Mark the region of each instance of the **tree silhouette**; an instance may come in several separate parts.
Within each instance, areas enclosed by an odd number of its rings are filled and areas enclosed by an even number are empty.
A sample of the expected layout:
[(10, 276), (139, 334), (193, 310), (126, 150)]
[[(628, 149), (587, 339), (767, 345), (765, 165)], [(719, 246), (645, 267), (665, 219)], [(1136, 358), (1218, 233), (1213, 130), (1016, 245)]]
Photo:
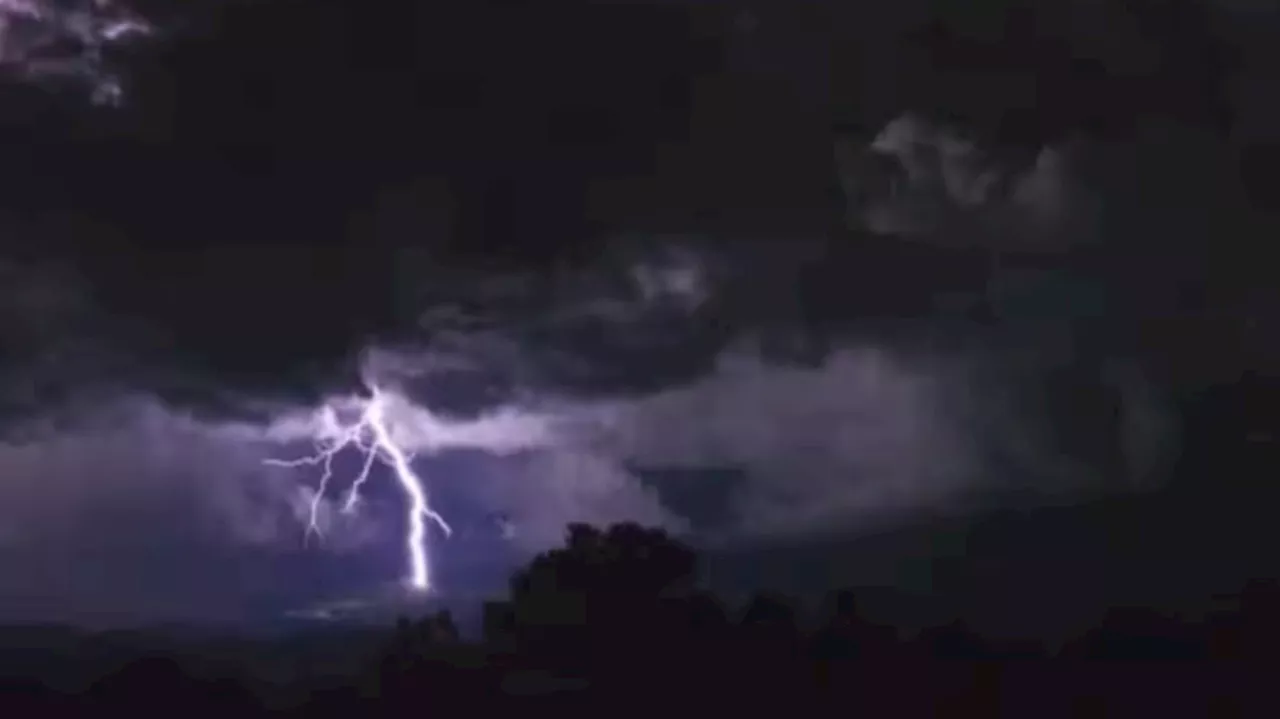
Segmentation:
[(610, 527), (604, 531), (585, 524), (573, 524), (568, 527), (566, 546), (542, 554), (512, 579), (512, 595), (515, 600), (545, 591), (568, 592), (596, 597), (626, 595), (655, 598), (665, 593), (686, 592), (692, 588), (696, 565), (696, 556), (692, 549), (674, 540), (661, 530), (645, 528), (633, 523), (622, 523)]
[(556, 662), (563, 669), (585, 669), (588, 664), (599, 670), (608, 660), (637, 655), (641, 647), (657, 644), (681, 622), (672, 621), (675, 610), (686, 607), (679, 600), (689, 596), (694, 586), (696, 556), (693, 550), (660, 531), (625, 522), (602, 531), (581, 523), (569, 526), (564, 547), (541, 554), (512, 578), (511, 591), (515, 641), (520, 651)]
[(1153, 609), (1141, 607), (1114, 607), (1109, 609), (1102, 623), (1088, 632), (1069, 648), (1069, 653), (1087, 660), (1153, 661), (1202, 659), (1205, 648), (1185, 624), (1170, 616), (1166, 616)]

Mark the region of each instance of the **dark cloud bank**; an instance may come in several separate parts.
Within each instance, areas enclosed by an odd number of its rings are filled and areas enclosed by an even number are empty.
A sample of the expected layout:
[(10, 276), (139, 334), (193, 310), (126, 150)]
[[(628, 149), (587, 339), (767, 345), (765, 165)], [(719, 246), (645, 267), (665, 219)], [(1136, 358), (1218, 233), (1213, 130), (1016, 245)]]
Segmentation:
[[(3, 305), (5, 439), (0, 454), (0, 614), (91, 622), (242, 620), (331, 596), (372, 591), (400, 573), (400, 497), (381, 474), (358, 517), (324, 504), (325, 543), (304, 547), (302, 523), (314, 476), (262, 465), (264, 458), (305, 451), (307, 442), (281, 440), (281, 418), (311, 411), (325, 394), (358, 391), (361, 373), (392, 381), (435, 411), (463, 419), (502, 409), (538, 418), (522, 451), (459, 450), (418, 460), (458, 535), (433, 547), (448, 592), (492, 588), (512, 562), (558, 541), (566, 522), (634, 520), (664, 525), (728, 556), (769, 563), (772, 548), (823, 544), (1010, 507), (1079, 504), (1163, 487), (1186, 431), (1177, 404), (1198, 390), (1270, 363), (1274, 319), (1261, 275), (1244, 273), (1262, 214), (1233, 183), (1243, 142), (1221, 118), (1248, 102), (1248, 74), (1231, 97), (1185, 80), (1210, 70), (1169, 60), (1201, 37), (1162, 38), (1150, 48), (1159, 71), (1123, 81), (1063, 70), (1056, 54), (1035, 58), (1054, 117), (1001, 112), (1031, 51), (1014, 43), (987, 57), (963, 43), (991, 29), (886, 18), (882, 37), (917, 38), (890, 52), (838, 11), (559, 5), (533, 10), (439, 10), (277, 1), (194, 15), (169, 38), (122, 58), (128, 98), (112, 111), (16, 84), (5, 127)], [(877, 567), (916, 550), (897, 547), (853, 559), (855, 580), (896, 582)], [(1150, 90), (1150, 109), (1104, 101), (1136, 89)], [(1103, 67), (1123, 66), (1129, 56), (1099, 40)], [(982, 87), (1004, 77), (1009, 93)]]

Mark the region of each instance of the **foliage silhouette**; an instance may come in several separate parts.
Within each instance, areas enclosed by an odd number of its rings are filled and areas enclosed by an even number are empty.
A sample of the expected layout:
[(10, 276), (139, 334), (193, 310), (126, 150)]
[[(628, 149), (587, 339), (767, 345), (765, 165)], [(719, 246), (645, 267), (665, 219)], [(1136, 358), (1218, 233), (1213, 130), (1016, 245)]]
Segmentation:
[[(490, 603), (484, 642), (467, 642), (448, 611), (399, 621), (382, 634), (381, 649), (356, 671), (334, 673), (309, 656), (315, 645), (299, 645), (294, 674), (254, 677), (249, 662), (275, 649), (247, 642), (237, 652), (211, 645), (159, 651), (160, 641), (141, 638), (131, 645), (86, 637), (99, 656), (91, 677), (77, 685), (74, 664), (89, 661), (90, 652), (63, 649), (62, 667), (47, 676), (25, 678), (14, 668), (31, 665), (0, 655), (0, 706), (19, 715), (79, 708), (119, 711), (151, 709), (222, 716), (286, 711), (303, 716), (397, 715), (426, 706), (487, 711), (518, 709), (539, 696), (600, 712), (623, 698), (637, 711), (648, 703), (704, 699), (727, 711), (747, 710), (782, 696), (796, 709), (858, 706), (871, 713), (989, 713), (1001, 706), (1032, 714), (1063, 706), (1233, 710), (1252, 697), (1248, 671), (1233, 670), (1272, 661), (1280, 599), (1272, 584), (1258, 583), (1246, 589), (1235, 609), (1195, 622), (1141, 608), (1118, 608), (1056, 653), (1030, 641), (997, 641), (956, 619), (913, 635), (866, 619), (852, 590), (834, 591), (817, 613), (786, 596), (763, 592), (734, 607), (698, 587), (695, 551), (660, 531), (624, 524), (601, 529), (578, 524), (569, 529), (564, 546), (538, 556), (512, 578), (510, 601)], [(14, 632), (31, 645), (39, 634)], [(363, 640), (350, 635), (351, 652)], [(1159, 701), (1147, 699), (1161, 685)], [(898, 689), (909, 679), (911, 692)]]

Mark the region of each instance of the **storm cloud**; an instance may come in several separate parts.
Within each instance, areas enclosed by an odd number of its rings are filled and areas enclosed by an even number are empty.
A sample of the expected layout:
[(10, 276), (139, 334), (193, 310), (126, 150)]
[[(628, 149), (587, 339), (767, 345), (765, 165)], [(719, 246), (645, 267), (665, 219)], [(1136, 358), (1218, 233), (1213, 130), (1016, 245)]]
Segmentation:
[[(654, 169), (634, 147), (597, 161), (600, 148), (524, 147), (543, 132), (509, 99), (485, 108), (485, 126), (436, 112), (400, 113), (403, 97), (359, 74), (340, 75), (325, 43), (275, 54), (292, 16), (276, 22), (242, 50), (174, 49), (190, 84), (143, 77), (138, 102), (170, 120), (110, 137), (105, 150), (46, 153), (56, 192), (25, 176), (10, 178), (15, 198), (41, 197), (44, 219), (7, 220), (0, 290), (4, 421), (0, 451), (0, 614), (114, 622), (162, 618), (243, 618), (263, 606), (277, 612), (394, 581), (403, 570), (404, 499), (384, 466), (376, 468), (357, 512), (340, 511), (360, 457), (340, 456), (331, 493), (319, 497), (317, 468), (267, 465), (313, 453), (323, 406), (366, 399), (373, 384), (395, 395), (394, 418), (437, 505), (457, 531), (429, 541), (446, 593), (472, 583), (498, 585), (510, 566), (561, 541), (566, 523), (634, 521), (664, 527), (700, 545), (788, 543), (824, 534), (853, 534), (996, 506), (1060, 503), (1158, 487), (1176, 450), (1176, 431), (1157, 354), (1128, 337), (1171, 304), (1139, 283), (1166, 276), (1158, 229), (1175, 224), (1155, 210), (1125, 214), (1102, 178), (1107, 144), (1063, 137), (1015, 157), (943, 122), (896, 110), (868, 138), (777, 138), (776, 156), (822, 144), (821, 169), (836, 142), (845, 221), (820, 232), (833, 207), (795, 210), (807, 221), (766, 229), (731, 205), (754, 189), (822, 182), (776, 173), (752, 151), (761, 135), (699, 147)], [(637, 199), (583, 200), (611, 181), (649, 172), (700, 201), (660, 229), (614, 209)], [(656, 80), (610, 112), (637, 147), (661, 144), (692, 120), (682, 115), (647, 117), (634, 108), (662, 106)], [(219, 51), (239, 77), (262, 75), (294, 95), (278, 116), (251, 110)], [(578, 98), (598, 86), (594, 63), (568, 74), (520, 70), (551, 97)], [(647, 64), (593, 39), (614, 79), (645, 76)], [(770, 30), (769, 17), (756, 15), (733, 49), (757, 68), (769, 66), (749, 43)], [(693, 482), (718, 485), (720, 507), (682, 491)], [(759, 96), (713, 116), (776, 105)], [(809, 128), (802, 110), (769, 125)], [(331, 113), (333, 97), (351, 95), (350, 116)], [(77, 221), (52, 222), (65, 207), (86, 208)], [(315, 501), (320, 537), (305, 531)], [(330, 61), (318, 79), (307, 58)], [(546, 126), (563, 129), (548, 100)]]
[[(973, 508), (1000, 491), (1052, 502), (1080, 491), (1130, 489), (1128, 466), (1104, 466), (1110, 457), (1084, 452), (1070, 457), (1057, 440), (1065, 431), (1044, 408), (1015, 401), (1027, 388), (990, 372), (990, 349), (935, 351), (873, 335), (842, 338), (816, 362), (787, 361), (762, 351), (758, 334), (742, 328), (734, 341), (710, 349), (705, 371), (669, 373), (666, 384), (583, 385), (559, 363), (598, 363), (598, 344), (549, 341), (586, 321), (615, 336), (642, 340), (657, 317), (677, 332), (728, 287), (713, 280), (716, 257), (702, 261), (683, 244), (658, 254), (684, 263), (636, 262), (619, 273), (576, 275), (537, 313), (483, 315), (458, 304), (446, 339), (440, 305), (396, 344), (362, 351), (360, 375), (405, 397), (391, 424), (422, 429), (418, 466), (438, 502), (458, 510), (459, 537), (431, 539), (431, 552), (448, 566), (469, 558), (505, 566), (558, 543), (568, 522), (636, 521), (663, 527), (701, 543), (755, 543), (870, 530), (917, 518)], [(56, 597), (77, 598), (60, 610), (69, 616), (190, 616), (227, 611), (264, 596), (295, 597), (305, 581), (263, 570), (325, 560), (335, 566), (377, 566), (394, 573), (402, 550), (402, 500), (385, 470), (374, 474), (369, 498), (354, 515), (339, 511), (345, 484), (358, 468), (358, 456), (340, 458), (334, 491), (317, 505), (321, 537), (307, 537), (306, 525), (319, 478), (315, 469), (270, 467), (263, 460), (296, 457), (312, 451), (318, 405), (242, 395), (223, 416), (204, 405), (185, 408), (118, 377), (114, 386), (97, 375), (67, 375), (68, 386), (111, 388), (48, 402), (43, 412), (16, 416), (3, 449), (5, 547), (14, 564), (37, 563), (9, 593), (18, 614)], [(1091, 428), (1137, 463), (1162, 450), (1159, 408), (1126, 377), (1091, 418), (1123, 412), (1122, 421)], [(741, 478), (727, 491), (722, 521), (703, 527), (690, 518), (706, 508), (682, 506), (646, 479), (655, 471), (726, 470)], [(17, 286), (33, 316), (38, 307), (51, 319), (76, 316), (77, 296)], [(466, 373), (501, 380), (507, 391), (495, 395), (463, 390), (461, 403), (435, 405), (442, 389), (467, 387)], [(1032, 382), (1046, 370), (1040, 350), (1035, 361), (1009, 360)], [(255, 578), (244, 583), (225, 580), (242, 570)]]

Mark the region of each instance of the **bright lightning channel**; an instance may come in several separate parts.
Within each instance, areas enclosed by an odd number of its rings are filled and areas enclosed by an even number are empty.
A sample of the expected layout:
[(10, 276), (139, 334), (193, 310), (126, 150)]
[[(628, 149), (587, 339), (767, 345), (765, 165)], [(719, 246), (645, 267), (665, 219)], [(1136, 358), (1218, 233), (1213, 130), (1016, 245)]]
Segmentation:
[(360, 491), (369, 478), (376, 463), (381, 463), (392, 471), (409, 500), (408, 525), (405, 541), (409, 559), (409, 585), (416, 590), (426, 591), (431, 589), (431, 573), (427, 550), (428, 522), (434, 523), (449, 537), (452, 533), (451, 525), (431, 506), (424, 481), (412, 467), (414, 456), (400, 445), (389, 428), (387, 414), (388, 396), (374, 385), (369, 398), (360, 402), (360, 411), (354, 421), (344, 423), (332, 405), (326, 405), (322, 411), (323, 430), (317, 440), (315, 453), (295, 460), (267, 459), (269, 465), (285, 467), (318, 466), (323, 468), (318, 490), (311, 500), (306, 537), (321, 535), (319, 516), (333, 473), (333, 462), (336, 455), (351, 447), (363, 455), (363, 463), (346, 494), (342, 507), (344, 513), (349, 514), (355, 511), (361, 497)]

